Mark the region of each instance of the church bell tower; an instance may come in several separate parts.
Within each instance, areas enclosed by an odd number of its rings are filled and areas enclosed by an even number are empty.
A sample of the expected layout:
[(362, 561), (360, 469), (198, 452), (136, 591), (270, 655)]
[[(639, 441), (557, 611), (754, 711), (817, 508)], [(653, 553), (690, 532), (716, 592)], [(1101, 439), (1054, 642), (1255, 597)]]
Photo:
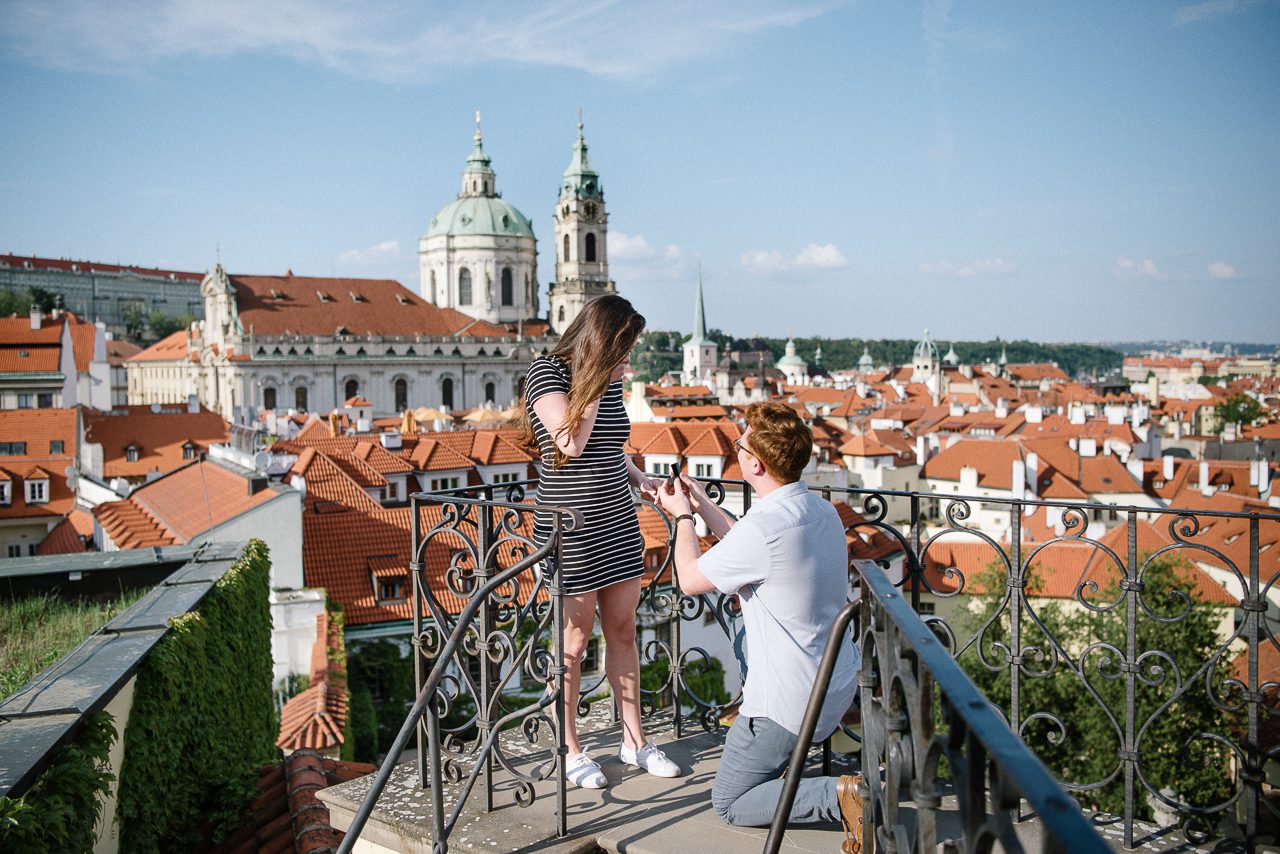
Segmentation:
[(569, 166), (565, 171), (554, 217), (556, 262), (554, 279), (549, 288), (550, 323), (555, 333), (562, 334), (589, 301), (605, 294), (616, 292), (615, 283), (609, 279), (607, 248), (607, 216), (603, 191), (598, 174), (590, 167), (581, 118), (578, 124), (578, 135)]

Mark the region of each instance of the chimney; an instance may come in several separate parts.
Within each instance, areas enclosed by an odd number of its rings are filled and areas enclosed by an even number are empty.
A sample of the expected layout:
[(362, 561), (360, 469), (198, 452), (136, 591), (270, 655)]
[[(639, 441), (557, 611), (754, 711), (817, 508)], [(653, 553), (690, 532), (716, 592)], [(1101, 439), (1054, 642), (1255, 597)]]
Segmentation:
[(1031, 405), (1026, 408), (1025, 414), (1027, 423), (1042, 423), (1043, 419), (1043, 410), (1041, 406), (1037, 405)]
[(1083, 425), (1086, 421), (1086, 414), (1083, 406), (1079, 404), (1072, 404), (1069, 409), (1069, 423), (1077, 425)]
[(1135, 455), (1130, 457), (1126, 462), (1126, 467), (1130, 474), (1139, 485), (1143, 484), (1144, 480), (1144, 468), (1143, 461)]
[(1011, 480), (1011, 486), (1012, 498), (1015, 500), (1022, 500), (1026, 498), (1026, 463), (1021, 459), (1014, 459), (1012, 463)]
[(1174, 478), (1175, 466), (1175, 458), (1171, 455), (1166, 455), (1162, 457), (1162, 479), (1168, 482)]
[(1214, 490), (1210, 483), (1209, 466), (1209, 462), (1203, 459), (1199, 465), (1199, 483), (1201, 492), (1204, 497), (1212, 497)]
[(198, 395), (194, 394), (189, 394), (187, 400), (187, 412), (193, 414), (200, 412), (200, 407)]
[(918, 435), (916, 438), (916, 461), (918, 465), (923, 466), (928, 459), (928, 444), (925, 435)]
[(247, 478), (248, 495), (252, 496), (267, 488), (269, 484), (269, 477), (264, 474), (254, 474)]
[(978, 472), (976, 468), (968, 465), (961, 467), (960, 476), (960, 489), (961, 493), (969, 495), (976, 493), (978, 481)]
[(1037, 453), (1031, 452), (1026, 455), (1026, 472), (1027, 490), (1030, 498), (1038, 498), (1039, 472), (1039, 461)]
[(1271, 474), (1269, 461), (1265, 460), (1259, 460), (1259, 474), (1258, 491), (1261, 498), (1267, 499), (1271, 490)]
[(995, 417), (998, 419), (1003, 420), (1008, 417), (1008, 405), (1006, 399), (1002, 397), (997, 400), (995, 411)]
[(1249, 485), (1256, 487), (1258, 484), (1260, 476), (1259, 465), (1260, 460), (1250, 460), (1249, 473)]
[(33, 330), (37, 330), (41, 329), (43, 319), (41, 310), (38, 305), (33, 304), (30, 309), (30, 328)]
[(1079, 452), (1082, 457), (1093, 457), (1097, 455), (1097, 442), (1095, 438), (1081, 437), (1079, 440)]
[(1149, 404), (1153, 409), (1158, 407), (1160, 398), (1160, 382), (1158, 378), (1153, 375), (1148, 379), (1148, 393), (1147, 395)]

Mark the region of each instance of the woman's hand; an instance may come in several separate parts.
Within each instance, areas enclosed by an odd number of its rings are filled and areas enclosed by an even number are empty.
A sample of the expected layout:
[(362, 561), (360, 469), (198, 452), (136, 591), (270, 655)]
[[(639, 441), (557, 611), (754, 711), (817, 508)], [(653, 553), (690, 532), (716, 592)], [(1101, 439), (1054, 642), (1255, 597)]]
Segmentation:
[(634, 480), (634, 484), (640, 491), (642, 495), (652, 502), (656, 503), (658, 492), (664, 481), (659, 477), (652, 477), (641, 472)]
[(680, 486), (687, 495), (694, 510), (698, 512), (701, 508), (715, 504), (709, 498), (701, 481), (692, 477), (686, 472), (682, 472), (679, 479)]

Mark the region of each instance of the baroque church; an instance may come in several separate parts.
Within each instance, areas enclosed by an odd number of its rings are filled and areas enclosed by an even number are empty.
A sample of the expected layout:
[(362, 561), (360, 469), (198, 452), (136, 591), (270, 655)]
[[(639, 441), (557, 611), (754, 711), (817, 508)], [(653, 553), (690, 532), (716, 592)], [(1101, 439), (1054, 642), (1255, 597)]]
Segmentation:
[(392, 280), (230, 274), (219, 263), (200, 283), (205, 318), (136, 355), (127, 363), (130, 404), (186, 402), (192, 396), (237, 424), (250, 424), (268, 412), (329, 412), (356, 397), (367, 400), (375, 417), (421, 407), (456, 409), (510, 406), (518, 397), (529, 361), (550, 349), (589, 300), (617, 290), (608, 273), (606, 210), (602, 183), (589, 161), (581, 121), (554, 210), (555, 279), (548, 285), (548, 315), (541, 314), (537, 273), (537, 244), (532, 221), (498, 193), (496, 172), (484, 147), (477, 117), (473, 148), (464, 166), (459, 195), (432, 217), (419, 243), (420, 285), (417, 293)]

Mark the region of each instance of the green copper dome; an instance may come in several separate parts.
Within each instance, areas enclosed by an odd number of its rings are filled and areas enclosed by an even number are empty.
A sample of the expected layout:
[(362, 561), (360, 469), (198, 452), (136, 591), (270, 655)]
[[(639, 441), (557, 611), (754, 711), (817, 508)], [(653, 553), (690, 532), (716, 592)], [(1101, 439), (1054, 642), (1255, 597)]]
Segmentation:
[(534, 237), (532, 222), (513, 206), (498, 196), (464, 196), (448, 204), (433, 217), (425, 234), (427, 238), (439, 235), (497, 235)]

